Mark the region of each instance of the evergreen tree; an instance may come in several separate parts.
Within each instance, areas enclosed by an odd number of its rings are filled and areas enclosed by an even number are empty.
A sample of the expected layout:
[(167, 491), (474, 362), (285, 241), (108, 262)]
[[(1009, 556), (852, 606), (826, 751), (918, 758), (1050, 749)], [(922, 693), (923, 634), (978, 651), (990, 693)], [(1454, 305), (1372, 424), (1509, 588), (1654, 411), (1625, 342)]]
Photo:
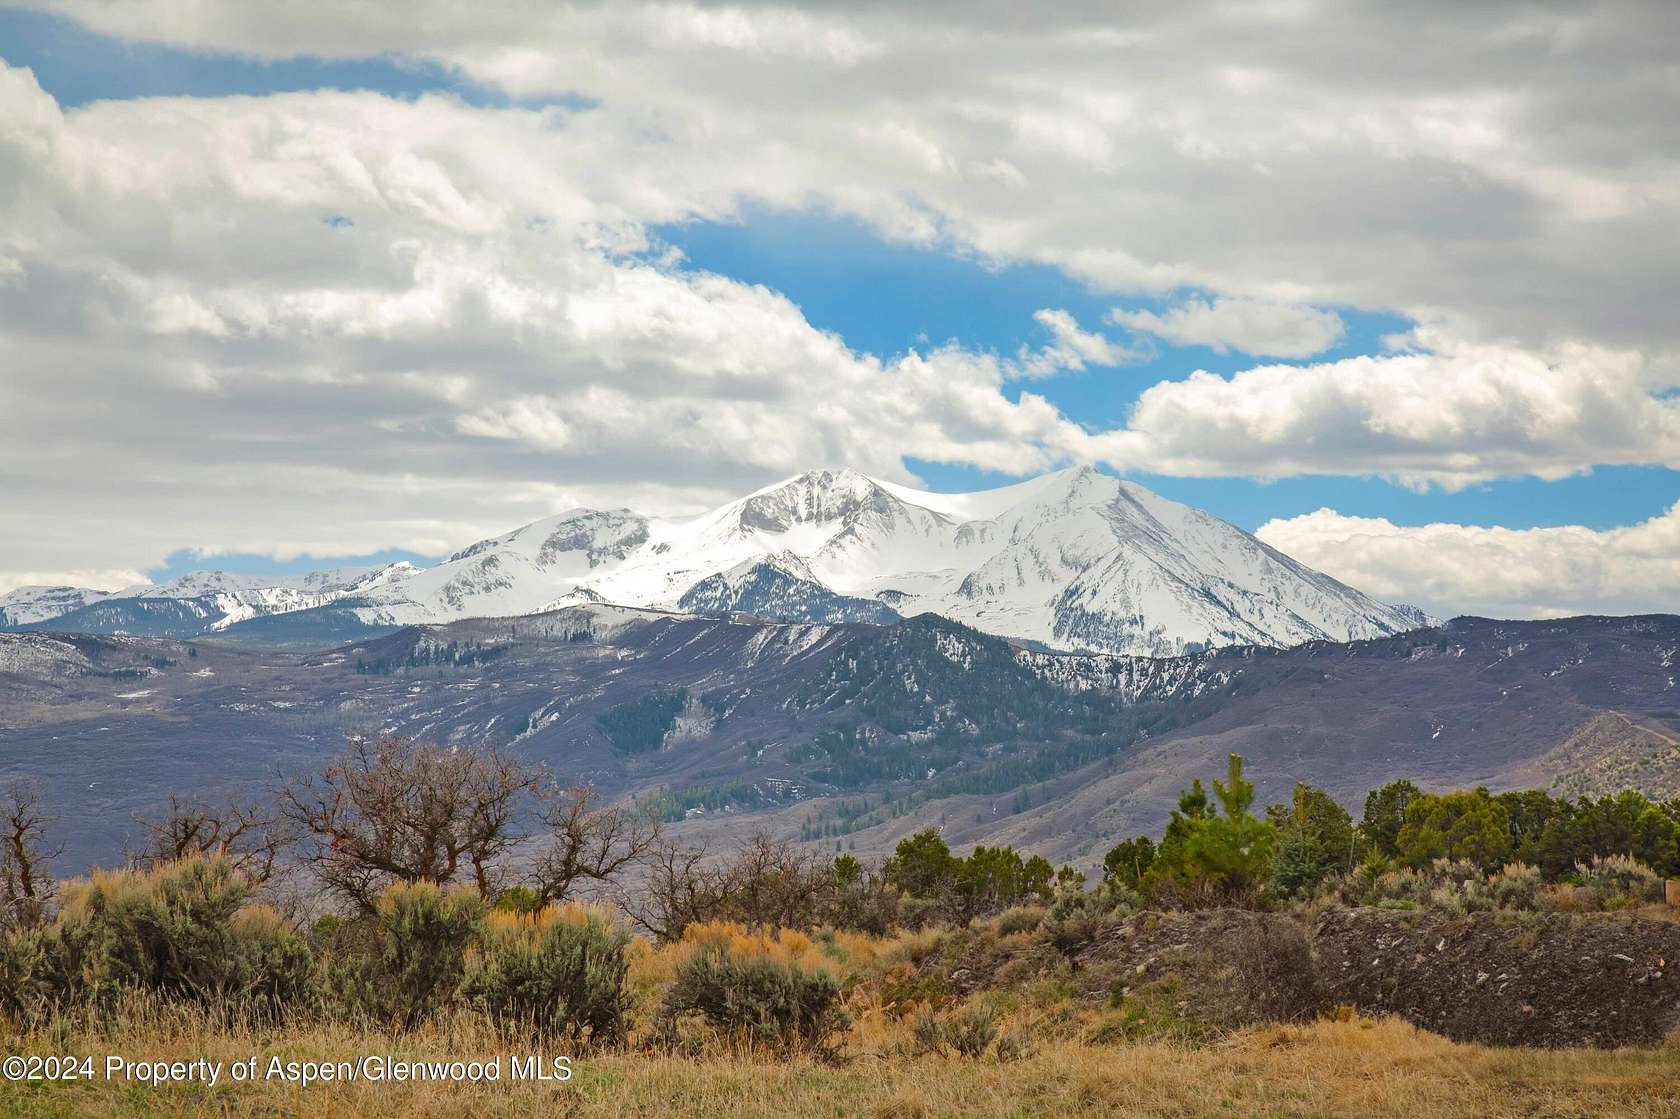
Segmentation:
[(1022, 897), (1035, 897), (1044, 901), (1050, 900), (1053, 895), (1053, 882), (1055, 871), (1051, 863), (1041, 855), (1034, 855), (1025, 861), (1022, 879)]
[(1269, 805), (1266, 818), (1278, 829), (1278, 847), (1273, 869), (1273, 883), (1285, 896), (1292, 896), (1315, 887), (1332, 873), (1349, 869), (1352, 861), (1354, 828), (1350, 814), (1322, 789), (1297, 781), (1290, 805)]
[(1225, 781), (1214, 780), (1213, 787), (1222, 812), (1210, 812), (1207, 797), (1198, 780), (1190, 790), (1181, 794), (1180, 805), (1171, 817), (1146, 882), (1186, 896), (1231, 900), (1253, 896), (1267, 880), (1276, 837), (1276, 826), (1251, 814), (1255, 787), (1243, 777), (1241, 755), (1231, 754)]
[(1109, 850), (1104, 859), (1104, 882), (1124, 885), (1134, 890), (1140, 888), (1156, 856), (1155, 843), (1147, 836), (1140, 835), (1132, 839), (1121, 842)]
[(1367, 793), (1360, 832), (1368, 850), (1385, 859), (1394, 859), (1399, 856), (1398, 835), (1405, 821), (1406, 810), (1411, 801), (1421, 794), (1421, 790), (1409, 780), (1399, 779)]
[(1439, 858), (1468, 860), (1486, 869), (1497, 867), (1508, 860), (1511, 849), (1509, 813), (1504, 804), (1491, 796), (1484, 787), (1473, 790), (1453, 792), (1439, 795), (1423, 794), (1413, 797), (1407, 806), (1404, 823), (1396, 839), (1401, 861), (1413, 867), (1422, 867)]
[(833, 864), (834, 875), (836, 884), (842, 887), (850, 886), (860, 881), (863, 876), (863, 867), (859, 860), (851, 854), (840, 854), (834, 859)]
[(936, 829), (929, 827), (901, 841), (883, 867), (883, 874), (888, 882), (916, 897), (934, 897), (955, 878), (961, 861), (956, 858)]

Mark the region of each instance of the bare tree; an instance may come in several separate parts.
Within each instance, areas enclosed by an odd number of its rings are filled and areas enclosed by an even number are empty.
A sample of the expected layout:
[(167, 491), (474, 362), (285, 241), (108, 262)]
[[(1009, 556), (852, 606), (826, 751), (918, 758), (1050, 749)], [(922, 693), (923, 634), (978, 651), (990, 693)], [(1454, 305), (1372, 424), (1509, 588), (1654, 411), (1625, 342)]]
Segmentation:
[(55, 821), (45, 808), (39, 787), (30, 780), (17, 779), (0, 788), (0, 923), (8, 927), (25, 929), (39, 926), (50, 913), (57, 894), (57, 883), (51, 872), (51, 861), (62, 852), (62, 845), (49, 844), (47, 833)]
[(168, 810), (156, 817), (139, 819), (146, 836), (145, 846), (129, 856), (143, 867), (196, 855), (221, 856), (227, 859), (255, 885), (262, 885), (275, 876), (281, 854), (294, 834), (289, 822), (280, 813), (276, 805), (253, 798), (233, 797), (217, 805), (199, 798), (185, 798), (171, 794)]
[(820, 857), (800, 851), (787, 841), (775, 841), (763, 832), (754, 835), (724, 866), (730, 897), (727, 909), (732, 917), (754, 927), (807, 927), (813, 924), (836, 887), (832, 871)]
[(708, 857), (704, 847), (662, 840), (652, 845), (643, 858), (645, 879), (634, 892), (625, 891), (621, 899), (622, 906), (635, 924), (661, 941), (675, 941), (690, 924), (724, 917), (731, 896), (727, 873)]
[(596, 792), (588, 785), (577, 785), (545, 792), (541, 818), (547, 830), (547, 845), (532, 866), (532, 883), (540, 904), (566, 900), (581, 883), (609, 884), (651, 851), (662, 833), (656, 816), (640, 808), (596, 807)]
[(539, 788), (533, 769), (487, 747), (461, 746), (446, 748), (385, 734), (374, 739), (357, 738), (319, 775), (306, 775), (287, 784), (281, 792), (280, 812), (299, 829), (305, 843), (302, 858), (328, 889), (367, 911), (372, 909), (380, 891), (391, 882), (469, 882), (486, 896), (493, 896), (506, 870), (504, 858), (524, 837), (514, 830), (519, 801)]
[(832, 867), (816, 856), (802, 853), (790, 844), (759, 833), (737, 851), (722, 857), (711, 856), (703, 847), (662, 841), (652, 844), (643, 861), (645, 878), (634, 895), (623, 898), (623, 906), (639, 926), (661, 940), (677, 940), (689, 924), (720, 919), (736, 920), (753, 927), (807, 927), (832, 916), (839, 893)]

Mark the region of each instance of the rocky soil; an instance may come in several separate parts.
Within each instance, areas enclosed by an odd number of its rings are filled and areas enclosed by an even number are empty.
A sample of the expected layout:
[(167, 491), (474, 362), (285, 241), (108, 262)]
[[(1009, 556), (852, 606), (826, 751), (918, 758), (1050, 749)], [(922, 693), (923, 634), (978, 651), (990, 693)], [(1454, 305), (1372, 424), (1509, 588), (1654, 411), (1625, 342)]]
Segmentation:
[(1149, 1005), (1149, 1014), (1180, 1020), (1190, 1031), (1307, 1020), (1345, 1006), (1368, 1015), (1393, 1015), (1454, 1040), (1532, 1047), (1653, 1045), (1680, 1028), (1680, 924), (1666, 920), (1610, 914), (1480, 913), (1464, 916), (1373, 908), (1328, 910), (1312, 922), (1294, 915), (1231, 909), (1142, 913), (1096, 930), (1081, 942), (1058, 948), (1050, 925), (1031, 938), (960, 935), (922, 965), (958, 994), (1014, 985), (1031, 976), (1055, 974), (1071, 961), (1073, 982), (1085, 1001), (1122, 1007)]
[(1326, 912), (1318, 921), (1311, 937), (1322, 983), (1332, 999), (1367, 1012), (1387, 1012), (1454, 1039), (1495, 1044), (1541, 1046), (1654, 1044), (1680, 1026), (1680, 925), (1668, 921), (1606, 915), (1480, 913), (1457, 918), (1439, 914), (1357, 909)]

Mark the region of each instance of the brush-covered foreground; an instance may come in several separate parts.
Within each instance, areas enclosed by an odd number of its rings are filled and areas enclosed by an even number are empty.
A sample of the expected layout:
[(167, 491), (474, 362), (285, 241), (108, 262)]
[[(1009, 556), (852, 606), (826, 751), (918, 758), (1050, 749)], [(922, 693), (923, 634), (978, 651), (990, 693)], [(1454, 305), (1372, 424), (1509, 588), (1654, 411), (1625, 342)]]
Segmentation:
[[(1092, 1044), (1094, 1017), (1076, 1015), (1043, 1024), (1033, 1050), (1012, 1060), (917, 1052), (911, 1023), (866, 1016), (852, 1029), (838, 1057), (777, 1059), (720, 1046), (694, 1056), (620, 1051), (578, 1056), (572, 1082), (559, 1084), (369, 1084), (147, 1087), (114, 1083), (32, 1085), (0, 1083), (0, 1116), (538, 1116), (771, 1116), (782, 1119), (828, 1116), (1384, 1116), (1593, 1117), (1680, 1115), (1680, 1049), (1542, 1051), (1454, 1044), (1398, 1021), (1354, 1018), (1242, 1031), (1207, 1045), (1135, 1040)], [(395, 1041), (386, 1036), (330, 1026), (294, 1031), (228, 1031), (205, 1021), (166, 1015), (129, 1021), (104, 1034), (27, 1038), (26, 1052), (118, 1053), (140, 1059), (246, 1059), (253, 1053), (330, 1060), (383, 1051), (414, 1058), (481, 1058), (506, 1049), (496, 1038), (438, 1027)]]
[[(994, 983), (963, 997), (928, 979), (946, 956), (1032, 952), (1037, 913), (1016, 911), (962, 932), (934, 929), (880, 938), (845, 932), (755, 931), (725, 921), (695, 925), (674, 943), (628, 942), (624, 956), (622, 1027), (599, 1044), (510, 1029), (482, 1010), (459, 1005), (412, 1024), (321, 1015), (319, 1006), (273, 1014), (132, 990), (103, 1005), (0, 1026), (0, 1050), (7, 1054), (92, 1057), (93, 1080), (50, 1083), (0, 1082), (0, 1116), (722, 1116), (1232, 1116), (1680, 1116), (1680, 1042), (1638, 1049), (1517, 1049), (1456, 1043), (1393, 1018), (1371, 1018), (1339, 1005), (1312, 1021), (1222, 1029), (1188, 1017), (1147, 984), (1131, 995), (1093, 1001), (1079, 990), (1097, 964)], [(150, 1084), (103, 1076), (106, 1055), (153, 1062), (206, 1060), (227, 1069), (240, 1060), (350, 1062), (371, 1054), (407, 1061), (480, 1061), (534, 1053), (571, 1056), (572, 1078), (564, 1082), (421, 1083), (354, 1081), (303, 1086), (293, 1081)], [(766, 965), (826, 981), (838, 996), (818, 1042), (749, 1028), (721, 1029), (693, 1010), (671, 1021), (673, 994), (704, 960)], [(576, 907), (544, 918), (499, 918), (511, 928), (586, 921), (591, 911)]]

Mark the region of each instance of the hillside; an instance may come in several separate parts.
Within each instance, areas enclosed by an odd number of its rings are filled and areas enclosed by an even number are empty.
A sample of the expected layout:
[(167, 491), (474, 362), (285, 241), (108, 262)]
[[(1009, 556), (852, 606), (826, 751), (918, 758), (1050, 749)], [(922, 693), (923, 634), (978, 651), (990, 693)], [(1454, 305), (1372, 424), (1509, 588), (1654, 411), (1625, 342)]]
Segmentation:
[(1680, 793), (1673, 743), (1680, 725), (1680, 619), (1668, 616), (1519, 623), (1466, 619), (1399, 637), (1275, 650), (1249, 647), (1164, 659), (1034, 653), (934, 616), (892, 624), (772, 624), (593, 605), (528, 617), (410, 628), (323, 654), (297, 654), (136, 637), (0, 634), (0, 721), (5, 771), (38, 773), (56, 803), (76, 803), (83, 825), (64, 836), (73, 865), (113, 857), (137, 812), (207, 780), (249, 784), (316, 763), (353, 732), (390, 731), (442, 741), (489, 741), (619, 795), (659, 789), (660, 804), (686, 827), (739, 840), (744, 813), (781, 834), (839, 840), (876, 853), (921, 821), (942, 824), (953, 843), (1008, 842), (1087, 863), (1115, 838), (1158, 826), (1182, 785), (1219, 769), (1227, 751), (1246, 754), (1263, 799), (1280, 799), (1297, 778), (1312, 781), (1353, 805), (1367, 789), (1398, 776), (1438, 785), (1549, 786), (1572, 794), (1631, 783), (1661, 797)]

